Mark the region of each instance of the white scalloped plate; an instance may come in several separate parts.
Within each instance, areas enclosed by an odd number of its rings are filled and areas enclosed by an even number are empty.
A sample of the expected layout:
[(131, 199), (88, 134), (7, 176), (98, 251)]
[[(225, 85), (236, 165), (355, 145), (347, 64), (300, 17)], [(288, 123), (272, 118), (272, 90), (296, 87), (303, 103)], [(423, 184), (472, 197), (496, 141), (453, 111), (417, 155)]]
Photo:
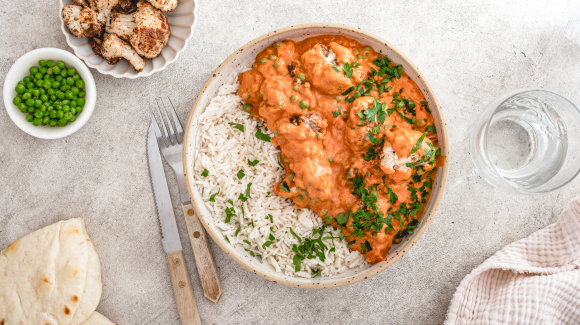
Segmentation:
[(171, 29), (171, 36), (159, 56), (152, 60), (147, 60), (145, 68), (139, 73), (135, 72), (130, 64), (126, 60), (122, 60), (118, 63), (114, 65), (110, 65), (106, 60), (94, 54), (93, 50), (88, 42), (89, 38), (78, 38), (73, 36), (68, 29), (61, 15), (62, 9), (65, 5), (72, 4), (72, 0), (60, 0), (60, 6), (59, 15), (61, 22), (61, 28), (66, 38), (68, 44), (73, 49), (76, 56), (84, 61), (88, 66), (97, 70), (101, 73), (111, 75), (117, 78), (130, 78), (132, 79), (149, 76), (164, 69), (168, 65), (177, 59), (180, 53), (186, 49), (187, 44), (193, 33), (193, 29), (196, 20), (195, 11), (197, 7), (195, 0), (180, 0), (178, 5), (174, 11), (164, 13), (168, 19), (168, 23)]

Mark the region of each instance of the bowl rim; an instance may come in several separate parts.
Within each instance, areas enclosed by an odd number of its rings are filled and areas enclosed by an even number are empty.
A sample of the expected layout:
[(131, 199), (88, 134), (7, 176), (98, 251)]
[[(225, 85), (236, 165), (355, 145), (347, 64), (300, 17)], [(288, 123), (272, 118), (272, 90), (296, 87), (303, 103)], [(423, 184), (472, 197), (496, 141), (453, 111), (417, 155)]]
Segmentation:
[[(7, 74), (4, 82), (3, 93), (5, 108), (10, 118), (17, 127), (26, 133), (32, 136), (43, 139), (56, 139), (65, 137), (74, 133), (83, 127), (88, 121), (93, 114), (97, 96), (97, 92), (94, 79), (90, 70), (78, 57), (67, 51), (57, 48), (40, 48), (28, 52), (19, 57), (12, 65)], [(73, 124), (57, 129), (59, 131), (46, 131), (44, 126), (30, 128), (23, 126), (31, 123), (29, 122), (20, 120), (17, 115), (22, 113), (13, 107), (14, 105), (12, 101), (15, 92), (14, 88), (18, 81), (15, 76), (25, 70), (20, 70), (21, 66), (27, 58), (38, 53), (56, 53), (55, 56), (68, 59), (75, 62), (75, 69), (83, 74), (82, 78), (85, 83), (85, 89), (87, 94), (91, 93), (91, 95), (85, 97), (86, 101), (83, 111), (82, 120), (78, 119)]]
[(155, 68), (146, 73), (139, 72), (133, 75), (128, 75), (125, 73), (119, 75), (111, 73), (116, 69), (112, 69), (107, 71), (102, 69), (97, 65), (92, 64), (88, 59), (89, 57), (82, 56), (78, 50), (78, 47), (70, 41), (71, 37), (75, 37), (69, 32), (62, 16), (62, 10), (65, 5), (64, 0), (60, 0), (59, 18), (61, 22), (61, 29), (69, 46), (74, 52), (77, 57), (83, 61), (84, 61), (87, 66), (96, 70), (105, 75), (110, 75), (116, 78), (136, 79), (140, 77), (147, 77), (157, 72), (163, 71), (168, 66), (179, 58), (180, 54), (186, 50), (189, 42), (193, 35), (194, 28), (197, 22), (197, 16), (196, 14), (198, 7), (196, 0), (190, 0), (182, 1), (178, 4), (183, 4), (192, 1), (194, 5), (194, 8), (192, 13), (193, 17), (193, 22), (191, 26), (191, 34), (184, 40), (184, 46), (180, 51), (176, 51), (176, 56), (171, 60), (167, 61), (161, 68), (155, 69)]
[[(206, 219), (202, 217), (198, 218), (206, 230), (225, 253), (240, 265), (249, 271), (273, 282), (292, 287), (307, 289), (323, 289), (343, 286), (355, 283), (371, 277), (383, 271), (395, 263), (415, 245), (429, 226), (436, 212), (444, 193), (449, 167), (449, 145), (446, 124), (440, 104), (429, 82), (424, 78), (415, 64), (400, 50), (390, 42), (375, 34), (354, 26), (334, 23), (308, 23), (293, 25), (275, 30), (262, 35), (245, 44), (225, 59), (212, 73), (199, 92), (190, 112), (188, 119), (184, 136), (183, 145), (195, 140), (191, 138), (191, 126), (197, 111), (202, 108), (198, 104), (207, 91), (209, 86), (219, 73), (239, 54), (258, 43), (282, 33), (303, 29), (318, 28), (333, 28), (361, 34), (374, 39), (380, 42), (401, 57), (422, 80), (431, 97), (432, 101), (435, 105), (431, 109), (437, 111), (440, 121), (441, 132), (438, 132), (439, 141), (443, 142), (445, 150), (442, 154), (445, 160), (440, 168), (441, 176), (440, 188), (435, 197), (431, 197), (433, 204), (429, 214), (422, 217), (421, 221), (425, 224), (417, 230), (412, 238), (402, 247), (400, 252), (377, 267), (345, 279), (320, 283), (304, 282), (293, 281), (293, 277), (288, 279), (273, 276), (251, 265), (221, 239), (221, 234), (215, 233)], [(183, 164), (186, 184), (191, 201), (197, 215), (203, 215), (197, 201), (193, 198), (193, 177), (189, 172), (188, 166), (193, 166), (193, 161), (189, 161), (188, 154), (193, 146), (184, 145), (183, 156)]]

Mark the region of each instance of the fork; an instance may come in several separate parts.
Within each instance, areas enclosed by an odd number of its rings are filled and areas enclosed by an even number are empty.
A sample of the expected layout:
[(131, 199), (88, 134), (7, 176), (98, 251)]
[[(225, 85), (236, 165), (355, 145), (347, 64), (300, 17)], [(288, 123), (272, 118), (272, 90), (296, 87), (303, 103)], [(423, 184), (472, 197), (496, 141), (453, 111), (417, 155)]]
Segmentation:
[[(162, 134), (150, 104), (147, 103), (151, 116), (158, 145), (162, 154), (167, 162), (173, 169), (177, 178), (184, 216), (186, 220), (189, 236), (193, 248), (197, 268), (204, 292), (204, 296), (211, 301), (217, 304), (222, 293), (222, 288), (219, 280), (212, 253), (211, 252), (206, 232), (195, 214), (187, 189), (184, 177), (182, 157), (184, 133), (174, 108), (170, 99), (167, 97), (168, 104), (175, 126), (175, 132), (174, 130), (164, 103), (161, 98), (155, 99), (156, 106), (163, 132)], [(163, 110), (165, 120), (161, 113)], [(165, 142), (163, 134), (167, 140)]]

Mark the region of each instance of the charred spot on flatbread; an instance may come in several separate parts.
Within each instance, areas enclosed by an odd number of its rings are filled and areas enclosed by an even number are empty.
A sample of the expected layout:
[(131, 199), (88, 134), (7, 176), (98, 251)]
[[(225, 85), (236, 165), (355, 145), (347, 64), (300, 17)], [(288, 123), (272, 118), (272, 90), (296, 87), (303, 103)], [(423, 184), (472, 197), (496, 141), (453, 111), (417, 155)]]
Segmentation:
[(18, 250), (18, 249), (20, 246), (20, 239), (19, 239), (14, 242), (6, 247), (5, 252), (7, 254), (13, 253)]
[(65, 305), (63, 309), (63, 312), (67, 315), (69, 315), (71, 312), (69, 308), (67, 308), (69, 307)]
[(71, 299), (71, 301), (73, 301), (75, 303), (79, 301), (79, 297), (77, 295), (73, 295)]

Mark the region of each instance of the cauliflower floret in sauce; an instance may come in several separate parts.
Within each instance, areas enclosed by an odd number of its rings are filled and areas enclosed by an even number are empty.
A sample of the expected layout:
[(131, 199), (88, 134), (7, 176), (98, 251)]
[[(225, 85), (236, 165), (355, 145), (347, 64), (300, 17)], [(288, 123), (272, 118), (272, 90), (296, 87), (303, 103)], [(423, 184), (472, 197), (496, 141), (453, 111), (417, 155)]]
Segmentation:
[(352, 84), (348, 77), (341, 71), (336, 62), (336, 54), (326, 46), (321, 44), (316, 44), (314, 47), (302, 54), (301, 59), (302, 64), (306, 71), (307, 75), (307, 79), (312, 85), (314, 87), (325, 94), (333, 96), (342, 94), (345, 91), (352, 86)]
[[(403, 181), (409, 179), (416, 169), (410, 168), (407, 164), (413, 164), (425, 157), (425, 150), (434, 150), (433, 144), (428, 138), (424, 138), (421, 142), (420, 146), (416, 148), (418, 141), (422, 137), (422, 133), (411, 129), (399, 128), (387, 134), (386, 141), (381, 155), (380, 166), (381, 170), (392, 178), (397, 181)], [(415, 165), (421, 167), (424, 171), (428, 171), (432, 169), (431, 161), (427, 159), (422, 159), (425, 161)]]

